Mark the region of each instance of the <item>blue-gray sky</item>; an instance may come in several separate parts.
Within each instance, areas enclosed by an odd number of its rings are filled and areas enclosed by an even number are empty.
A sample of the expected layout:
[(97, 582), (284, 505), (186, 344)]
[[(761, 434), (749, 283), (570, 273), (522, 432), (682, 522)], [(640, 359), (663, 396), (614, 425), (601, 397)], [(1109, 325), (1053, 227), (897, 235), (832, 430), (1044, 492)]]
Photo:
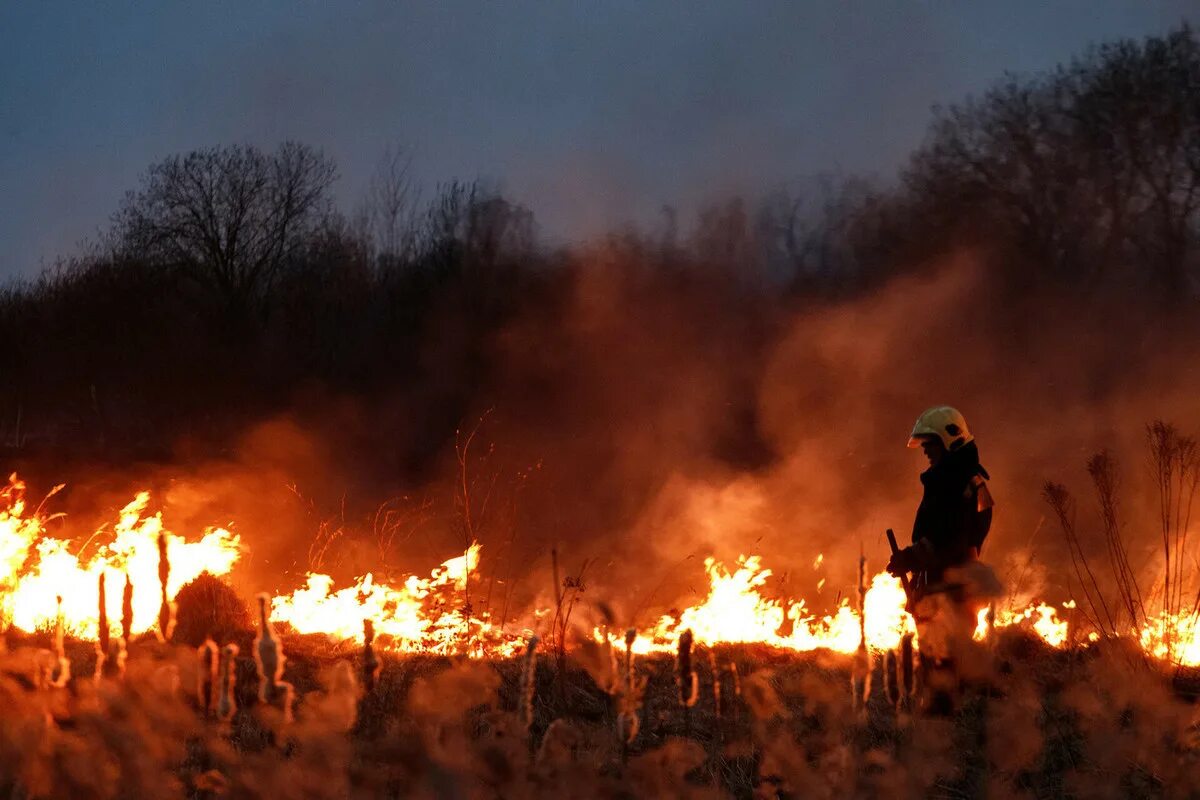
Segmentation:
[(238, 141), (268, 147), (290, 137), (324, 148), (339, 163), (338, 199), (351, 207), (387, 146), (410, 149), (415, 175), (426, 187), (453, 177), (491, 179), (535, 211), (544, 232), (556, 241), (583, 238), (629, 221), (648, 221), (664, 203), (684, 207), (734, 192), (753, 193), (820, 172), (862, 173), (887, 179), (922, 137), (930, 107), (982, 90), (1004, 72), (1049, 68), (1098, 40), (1160, 33), (1196, 15), (1194, 0), (979, 2), (764, 2), (588, 1), (272, 2), (79, 2), (0, 0), (0, 277), (29, 273), (98, 231), (148, 164), (174, 152)]

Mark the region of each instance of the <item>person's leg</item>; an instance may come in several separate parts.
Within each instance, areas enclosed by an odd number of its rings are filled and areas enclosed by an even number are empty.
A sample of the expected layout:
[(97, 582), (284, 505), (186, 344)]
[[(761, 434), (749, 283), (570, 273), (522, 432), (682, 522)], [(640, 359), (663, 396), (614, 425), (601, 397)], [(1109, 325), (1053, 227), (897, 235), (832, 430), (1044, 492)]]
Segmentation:
[(953, 605), (943, 593), (925, 596), (917, 605), (914, 616), (918, 629), (918, 644), (920, 656), (921, 700), (918, 705), (925, 713), (935, 715), (948, 715), (954, 711), (958, 685), (958, 680), (955, 662), (955, 640), (960, 622)]

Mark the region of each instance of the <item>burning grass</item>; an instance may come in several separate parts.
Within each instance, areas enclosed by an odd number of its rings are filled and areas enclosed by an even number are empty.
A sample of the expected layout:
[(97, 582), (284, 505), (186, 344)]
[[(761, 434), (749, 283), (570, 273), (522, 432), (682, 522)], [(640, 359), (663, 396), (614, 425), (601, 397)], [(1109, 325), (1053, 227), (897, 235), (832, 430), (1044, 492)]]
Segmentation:
[(946, 719), (920, 716), (912, 666), (919, 646), (898, 580), (860, 570), (858, 600), (823, 614), (774, 590), (771, 571), (759, 556), (741, 556), (733, 566), (706, 559), (707, 591), (692, 604), (640, 628), (622, 628), (604, 603), (581, 602), (587, 565), (560, 579), (554, 557), (556, 603), (507, 626), (478, 608), (481, 548), (474, 543), (428, 573), (384, 580), (368, 574), (338, 589), (327, 575), (312, 574), (300, 590), (259, 597), (254, 615), (225, 581), (240, 555), (240, 538), (219, 528), (191, 538), (169, 531), (142, 494), (122, 510), (116, 525), (82, 542), (52, 537), (42, 514), (26, 512), (22, 484), (13, 477), (0, 518), (7, 650), (0, 658), (0, 688), (10, 712), (0, 718), (0, 788), (26, 797), (411, 796), (508, 797), (761, 796), (1045, 796), (1195, 793), (1200, 736), (1191, 668), (1195, 628), (1181, 604), (1176, 613), (1098, 632), (1071, 602), (981, 611), (973, 655), (955, 713)]

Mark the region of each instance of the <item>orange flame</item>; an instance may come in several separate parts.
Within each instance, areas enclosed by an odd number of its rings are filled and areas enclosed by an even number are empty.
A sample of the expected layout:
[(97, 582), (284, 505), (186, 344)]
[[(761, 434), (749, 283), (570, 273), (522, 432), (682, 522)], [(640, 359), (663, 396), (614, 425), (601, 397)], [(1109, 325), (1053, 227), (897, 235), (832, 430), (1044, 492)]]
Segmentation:
[[(160, 602), (158, 537), (165, 536), (171, 566), (166, 594), (173, 599), (180, 588), (204, 571), (220, 576), (230, 574), (241, 552), (241, 538), (225, 529), (209, 528), (198, 539), (187, 539), (165, 529), (161, 514), (148, 515), (149, 493), (142, 492), (122, 510), (109, 535), (92, 537), (81, 547), (48, 534), (43, 517), (27, 513), (23, 483), (14, 475), (0, 492), (0, 617), (25, 632), (53, 627), (60, 616), (66, 632), (90, 639), (98, 636), (98, 578), (103, 574), (109, 587), (121, 586), (127, 575), (132, 585), (132, 631), (139, 634), (156, 626)], [(346, 641), (363, 642), (363, 621), (372, 621), (380, 646), (400, 651), (511, 657), (523, 647), (525, 631), (507, 632), (486, 614), (472, 611), (472, 592), (482, 551), (477, 542), (424, 577), (411, 575), (396, 583), (382, 582), (370, 573), (339, 590), (328, 575), (310, 574), (304, 587), (272, 601), (271, 620), (303, 634), (323, 634)], [(805, 600), (770, 596), (765, 591), (772, 575), (760, 555), (742, 555), (732, 570), (711, 557), (704, 562), (709, 584), (705, 598), (675, 614), (666, 615), (636, 637), (632, 649), (639, 654), (674, 651), (684, 630), (690, 630), (699, 643), (757, 643), (800, 652), (823, 649), (850, 654), (864, 645), (878, 651), (896, 648), (905, 634), (916, 630), (899, 580), (883, 572), (873, 577), (863, 599), (863, 617), (844, 599), (831, 614), (811, 613)], [(1150, 656), (1185, 665), (1200, 665), (1200, 614), (1160, 614), (1131, 634)], [(1025, 626), (1051, 647), (1062, 648), (1071, 640), (1094, 641), (1097, 634), (1071, 638), (1068, 620), (1060, 618), (1061, 609), (1074, 609), (1070, 600), (1058, 608), (1043, 602), (994, 612), (993, 628)], [(108, 591), (105, 611), (115, 634), (121, 619), (121, 591)], [(985, 610), (980, 613), (974, 638), (983, 639), (990, 633)], [(823, 560), (819, 555), (812, 566), (818, 570)], [(102, 541), (86, 555), (93, 540)]]
[[(110, 543), (100, 545), (84, 559), (81, 548), (72, 553), (70, 541), (49, 537), (39, 516), (25, 516), (24, 486), (14, 474), (0, 496), (9, 503), (0, 515), (0, 612), (8, 622), (25, 632), (54, 626), (60, 610), (56, 599), (60, 596), (64, 628), (78, 637), (95, 638), (98, 634), (98, 577), (103, 573), (109, 586), (120, 586), (127, 575), (132, 585), (132, 632), (141, 633), (155, 627), (161, 600), (158, 572), (158, 536), (165, 532), (172, 566), (167, 592), (172, 599), (181, 587), (205, 571), (218, 575), (228, 574), (239, 555), (240, 537), (224, 529), (208, 529), (198, 541), (188, 541), (164, 529), (161, 513), (144, 517), (150, 494), (142, 492), (120, 512)], [(121, 621), (121, 592), (107, 592), (106, 613), (115, 634)]]
[[(635, 653), (665, 652), (674, 650), (683, 631), (691, 630), (698, 643), (759, 643), (802, 652), (820, 649), (849, 653), (858, 649), (863, 638), (858, 615), (844, 599), (834, 613), (818, 617), (808, 612), (805, 600), (777, 600), (765, 597), (759, 592), (773, 573), (762, 567), (761, 556), (741, 556), (733, 573), (713, 558), (706, 559), (705, 568), (710, 580), (709, 592), (705, 600), (674, 615), (663, 616), (653, 628), (638, 635), (633, 647)], [(895, 647), (905, 630), (911, 629), (912, 619), (904, 610), (904, 594), (898, 580), (886, 574), (875, 576), (864, 602), (867, 613), (867, 644), (875, 648)]]
[(334, 592), (332, 578), (323, 574), (309, 574), (306, 586), (290, 595), (275, 598), (272, 607), (272, 620), (286, 624), (301, 633), (323, 633), (342, 640), (363, 641), (363, 619), (372, 619), (379, 644), (398, 650), (449, 654), (466, 653), (470, 655), (515, 655), (524, 640), (503, 635), (486, 617), (470, 615), (466, 588), (479, 563), (481, 546), (474, 542), (463, 555), (447, 560), (426, 579), (410, 576), (399, 586), (378, 583), (370, 573), (349, 586)]

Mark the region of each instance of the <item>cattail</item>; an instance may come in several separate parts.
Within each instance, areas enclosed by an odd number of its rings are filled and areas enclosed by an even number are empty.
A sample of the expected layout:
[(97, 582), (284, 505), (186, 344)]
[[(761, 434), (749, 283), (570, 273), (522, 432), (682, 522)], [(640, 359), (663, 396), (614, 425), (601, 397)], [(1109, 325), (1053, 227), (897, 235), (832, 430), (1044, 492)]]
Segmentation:
[(56, 600), (57, 607), (53, 641), (55, 656), (61, 658), (65, 656), (64, 645), (64, 628), (63, 599), (61, 595), (57, 595)]
[(217, 706), (217, 717), (223, 720), (230, 720), (236, 711), (237, 705), (234, 693), (236, 681), (235, 668), (235, 661), (240, 649), (236, 644), (231, 643), (224, 646), (221, 651), (219, 663), (219, 696)]
[(901, 685), (901, 703), (907, 708), (911, 703), (914, 697), (914, 667), (913, 634), (909, 632), (904, 634), (901, 640), (900, 663)]
[(900, 700), (900, 677), (898, 673), (899, 665), (895, 650), (888, 649), (885, 654), (883, 668), (884, 690), (885, 696), (890, 704), (894, 707), (898, 707)]
[(269, 619), (269, 595), (262, 593), (257, 597), (259, 608), (259, 631), (254, 642), (254, 653), (259, 682), (259, 699), (263, 702), (272, 702), (274, 695), (275, 684), (281, 679), (285, 660), (281, 645), (276, 637)]
[(133, 622), (133, 591), (131, 581), (128, 573), (126, 573), (122, 599), (122, 636), (127, 646), (131, 639)]
[(862, 684), (862, 691), (860, 704), (862, 709), (866, 709), (869, 702), (873, 689), (873, 682), (875, 661), (874, 654), (871, 650), (864, 648), (860, 652), (859, 657), (861, 673), (863, 677)]
[(218, 648), (213, 639), (209, 638), (196, 650), (199, 663), (197, 691), (198, 702), (205, 715), (211, 716), (215, 710), (215, 690), (217, 685), (218, 665)]
[(295, 690), (291, 683), (283, 681), (277, 681), (275, 685), (274, 696), (274, 705), (280, 709), (284, 723), (290, 723), (293, 719), (293, 707), (295, 695)]
[(682, 633), (679, 642), (678, 649), (677, 672), (680, 703), (686, 708), (691, 708), (697, 700), (697, 677), (692, 668), (692, 657), (693, 635), (692, 630), (688, 629)]
[(275, 633), (269, 619), (269, 594), (263, 593), (258, 596), (259, 612), (259, 632), (254, 643), (254, 653), (259, 684), (258, 696), (262, 702), (279, 706), (286, 722), (291, 720), (291, 707), (294, 694), (293, 686), (281, 680), (286, 660), (281, 641)]
[(166, 532), (159, 532), (158, 540), (159, 562), (158, 574), (160, 579), (161, 597), (161, 602), (158, 620), (159, 624), (158, 635), (161, 641), (170, 641), (174, 627), (174, 608), (168, 597), (168, 583), (170, 571), (170, 565), (168, 553), (168, 544)]
[[(536, 674), (537, 648), (540, 640), (538, 636), (534, 635), (528, 641), (523, 661), (520, 702), (522, 722), (527, 733), (531, 730), (534, 719), (534, 704), (536, 689)], [(532, 739), (529, 744), (532, 746)]]
[(626, 630), (624, 639), (625, 645), (625, 651), (623, 669), (623, 675), (626, 692), (632, 692), (634, 686), (633, 661), (632, 647), (636, 640), (637, 632), (633, 627)]
[[(124, 677), (127, 653), (123, 638), (110, 639), (109, 649), (102, 662), (103, 676), (118, 680)], [(98, 671), (102, 665), (98, 664)]]
[(722, 695), (721, 679), (714, 650), (710, 647), (708, 650), (708, 656), (712, 681), (712, 689), (715, 713), (719, 721), (723, 718)]
[(617, 736), (622, 752), (622, 759), (627, 758), (628, 748), (636, 738), (640, 727), (638, 709), (640, 703), (641, 687), (634, 674), (632, 648), (637, 636), (636, 628), (628, 628), (624, 636), (625, 650), (623, 657), (622, 672), (618, 697)]
[(1067, 608), (1066, 619), (1066, 649), (1068, 653), (1074, 652), (1077, 641), (1077, 604), (1073, 601), (1068, 601), (1063, 605)]
[(856, 598), (860, 629), (860, 643), (851, 670), (851, 681), (852, 703), (855, 708), (865, 708), (870, 692), (870, 661), (867, 643), (865, 615), (866, 571), (866, 557), (860, 553), (857, 577)]
[(101, 657), (109, 653), (110, 635), (106, 604), (106, 576), (102, 570), (98, 579), (98, 651)]
[(54, 664), (49, 677), (50, 685), (60, 688), (66, 686), (71, 674), (70, 663), (65, 654), (64, 639), (64, 621), (61, 596), (57, 596), (57, 611), (54, 635)]
[(381, 668), (381, 664), (374, 650), (373, 643), (375, 636), (373, 621), (365, 618), (363, 622), (364, 634), (364, 642), (361, 666), (364, 690), (369, 693), (374, 690)]
[(866, 587), (866, 560), (865, 556), (860, 554), (858, 565), (857, 588), (857, 608), (860, 626), (861, 646), (866, 647), (865, 601)]
[(95, 677), (98, 679), (107, 673), (108, 669), (106, 665), (110, 648), (110, 635), (106, 604), (106, 579), (105, 574), (102, 570), (98, 579), (98, 636), (96, 644), (96, 657)]

